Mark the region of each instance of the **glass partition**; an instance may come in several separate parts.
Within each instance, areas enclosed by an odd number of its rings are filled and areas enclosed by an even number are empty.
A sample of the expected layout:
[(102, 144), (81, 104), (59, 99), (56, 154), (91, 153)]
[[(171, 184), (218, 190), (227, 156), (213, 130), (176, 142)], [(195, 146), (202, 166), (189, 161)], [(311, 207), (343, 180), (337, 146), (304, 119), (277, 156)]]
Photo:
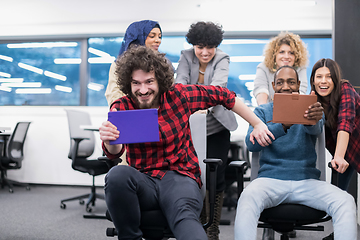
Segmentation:
[[(36, 42), (0, 44), (0, 105), (58, 105), (62, 106), (71, 105), (75, 106), (80, 105), (80, 76), (81, 50), (80, 41)], [(228, 84), (228, 88), (234, 91), (249, 105), (257, 105), (252, 93), (254, 80), (257, 66), (263, 59), (263, 50), (269, 39), (230, 38), (232, 39), (224, 39), (219, 48), (230, 55), (230, 66)], [(88, 106), (108, 106), (104, 95), (108, 81), (108, 76), (110, 65), (117, 57), (123, 37), (99, 37), (88, 39), (88, 49), (87, 58), (88, 70), (84, 79), (88, 82), (82, 85), (87, 87), (85, 92)], [(308, 79), (313, 65), (319, 58), (332, 58), (332, 38), (301, 38), (306, 43), (309, 54), (309, 64), (307, 70)], [(176, 70), (181, 51), (191, 47), (182, 36), (164, 36), (159, 51), (165, 53)]]
[(80, 95), (79, 82), (80, 46), (80, 42), (32, 42), (28, 43), (18, 43), (0, 44), (0, 92), (1, 94), (0, 105), (79, 105), (79, 93)]

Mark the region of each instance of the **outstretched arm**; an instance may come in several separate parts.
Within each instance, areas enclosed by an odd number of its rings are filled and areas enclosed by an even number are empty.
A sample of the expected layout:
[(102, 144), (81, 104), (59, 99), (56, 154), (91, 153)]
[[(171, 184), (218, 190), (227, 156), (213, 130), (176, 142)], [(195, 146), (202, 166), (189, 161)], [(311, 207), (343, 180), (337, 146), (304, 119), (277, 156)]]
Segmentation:
[(231, 110), (240, 116), (253, 126), (254, 128), (250, 136), (250, 140), (254, 145), (255, 143), (254, 137), (260, 145), (264, 147), (267, 146), (272, 143), (271, 137), (274, 141), (275, 139), (274, 135), (269, 131), (269, 130), (265, 123), (262, 122), (253, 112), (250, 108), (243, 103), (240, 99), (236, 97), (235, 100), (235, 104)]
[(345, 131), (339, 131), (337, 134), (337, 139), (335, 152), (333, 160), (331, 162), (333, 168), (340, 173), (344, 173), (348, 167), (349, 165), (349, 163), (344, 159), (346, 151), (348, 146), (349, 138), (349, 133)]

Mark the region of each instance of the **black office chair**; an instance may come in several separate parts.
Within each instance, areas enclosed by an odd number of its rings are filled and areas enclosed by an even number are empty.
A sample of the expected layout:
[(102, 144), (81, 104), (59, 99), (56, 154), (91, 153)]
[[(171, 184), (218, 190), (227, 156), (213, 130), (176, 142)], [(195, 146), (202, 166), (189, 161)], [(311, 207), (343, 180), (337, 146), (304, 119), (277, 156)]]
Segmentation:
[[(281, 234), (281, 240), (289, 240), (289, 233), (295, 230), (324, 231), (324, 226), (320, 225), (310, 226), (308, 225), (325, 222), (331, 220), (331, 218), (326, 212), (315, 209), (299, 204), (281, 204), (277, 206), (263, 210), (259, 219), (258, 227), (265, 228), (270, 228)], [(321, 180), (325, 180), (325, 135), (324, 132), (318, 136), (316, 148), (318, 159), (317, 161), (318, 167), (321, 171)], [(244, 180), (243, 175), (244, 171), (244, 167), (247, 163), (243, 161), (234, 161), (229, 165), (236, 168), (238, 172), (238, 189), (239, 197), (244, 188)], [(252, 160), (252, 174), (257, 176), (259, 158), (253, 159)], [(332, 184), (337, 185), (337, 175), (335, 170), (332, 170)], [(253, 175), (252, 179), (254, 179)]]
[[(160, 209), (159, 210), (143, 211), (141, 213), (141, 221), (140, 228), (143, 234), (143, 239), (149, 239), (147, 240), (175, 238), (169, 227), (165, 217)], [(209, 185), (209, 197), (210, 209), (208, 222), (204, 225), (204, 229), (206, 229), (211, 225), (214, 218), (214, 212), (216, 188), (216, 176), (217, 166), (222, 163), (221, 159), (204, 159), (204, 164), (200, 161), (200, 165), (202, 173), (201, 177), (204, 184), (202, 188), (203, 195), (205, 198), (205, 193), (206, 185)], [(192, 138), (197, 154), (200, 159), (204, 158), (206, 154), (206, 115), (202, 114), (193, 114), (190, 119), (190, 125), (192, 134)], [(109, 237), (117, 236), (117, 230), (112, 227), (106, 229), (106, 235)], [(205, 168), (209, 168), (209, 182), (205, 182), (206, 177), (204, 173), (206, 173)], [(107, 218), (111, 221), (111, 218), (108, 212), (106, 214)], [(108, 161), (108, 158), (101, 157), (102, 160)]]
[(81, 129), (80, 126), (83, 125), (91, 125), (90, 116), (85, 112), (73, 110), (66, 110), (68, 120), (70, 135), (70, 140), (71, 144), (68, 158), (69, 157), (72, 161), (72, 168), (77, 171), (87, 173), (92, 176), (92, 184), (90, 193), (65, 199), (61, 200), (60, 208), (65, 209), (66, 207), (65, 201), (66, 202), (74, 200), (79, 200), (80, 205), (85, 203), (83, 199), (88, 199), (86, 203), (86, 212), (92, 212), (92, 208), (95, 204), (96, 199), (104, 199), (104, 195), (96, 193), (95, 178), (96, 176), (104, 174), (108, 172), (109, 168), (106, 162), (99, 161), (96, 159), (89, 159), (87, 158), (93, 154), (95, 143), (95, 137), (93, 132)]
[(31, 190), (28, 184), (21, 183), (11, 180), (7, 179), (7, 170), (20, 169), (22, 165), (22, 161), (24, 158), (24, 153), (23, 148), (30, 122), (18, 122), (16, 125), (14, 130), (5, 146), (4, 142), (1, 143), (2, 147), (2, 151), (5, 155), (0, 158), (1, 182), (1, 186), (3, 189), (5, 185), (9, 187), (9, 192), (13, 194), (13, 185), (24, 186), (27, 190)]

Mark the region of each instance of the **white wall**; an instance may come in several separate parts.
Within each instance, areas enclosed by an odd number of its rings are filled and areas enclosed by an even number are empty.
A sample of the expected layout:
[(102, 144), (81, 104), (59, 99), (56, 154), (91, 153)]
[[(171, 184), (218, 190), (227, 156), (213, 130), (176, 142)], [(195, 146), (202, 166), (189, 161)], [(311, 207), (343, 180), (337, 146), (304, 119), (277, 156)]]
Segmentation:
[[(90, 175), (75, 171), (71, 167), (71, 161), (68, 157), (70, 142), (68, 126), (66, 113), (63, 109), (75, 109), (88, 112), (91, 116), (92, 124), (99, 127), (107, 118), (108, 107), (33, 107), (25, 106), (9, 107), (3, 106), (0, 108), (1, 116), (0, 125), (14, 129), (16, 122), (21, 121), (31, 121), (24, 147), (24, 158), (22, 168), (18, 170), (8, 170), (8, 178), (23, 182), (35, 183), (56, 184), (85, 185), (91, 185), (93, 179)], [(102, 154), (101, 143), (97, 133), (95, 133), (97, 142), (93, 157), (96, 158)], [(103, 185), (103, 180), (104, 176), (98, 176), (96, 179), (96, 185)]]

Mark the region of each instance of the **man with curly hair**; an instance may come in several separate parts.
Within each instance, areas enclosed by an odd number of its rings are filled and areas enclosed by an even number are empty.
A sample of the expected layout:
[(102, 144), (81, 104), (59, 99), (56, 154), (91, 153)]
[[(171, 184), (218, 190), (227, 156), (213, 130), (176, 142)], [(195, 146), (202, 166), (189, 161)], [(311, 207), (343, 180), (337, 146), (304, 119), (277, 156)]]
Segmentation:
[(206, 240), (207, 236), (199, 219), (203, 201), (200, 191), (201, 183), (199, 162), (191, 138), (189, 119), (191, 114), (199, 110), (208, 108), (220, 104), (240, 115), (255, 128), (252, 137), (265, 146), (271, 143), (273, 136), (268, 130), (265, 124), (232, 92), (225, 88), (217, 86), (204, 86), (173, 84), (173, 70), (163, 54), (151, 50), (143, 46), (139, 46), (126, 51), (116, 62), (119, 89), (127, 95), (115, 101), (111, 106), (111, 111), (123, 111), (127, 110), (153, 108), (158, 109), (158, 116), (160, 141), (150, 143), (120, 144), (110, 145), (109, 141), (117, 139), (121, 133), (108, 121), (104, 122), (99, 129), (100, 137), (103, 142), (103, 150), (110, 159), (118, 158), (126, 148), (127, 154), (126, 158), (128, 165), (119, 165), (112, 168), (108, 173), (105, 179), (105, 198), (110, 215), (117, 230), (119, 239), (141, 239), (142, 233), (140, 229), (140, 209), (144, 210), (161, 209), (167, 220), (170, 228), (177, 239), (182, 240), (197, 239)]

